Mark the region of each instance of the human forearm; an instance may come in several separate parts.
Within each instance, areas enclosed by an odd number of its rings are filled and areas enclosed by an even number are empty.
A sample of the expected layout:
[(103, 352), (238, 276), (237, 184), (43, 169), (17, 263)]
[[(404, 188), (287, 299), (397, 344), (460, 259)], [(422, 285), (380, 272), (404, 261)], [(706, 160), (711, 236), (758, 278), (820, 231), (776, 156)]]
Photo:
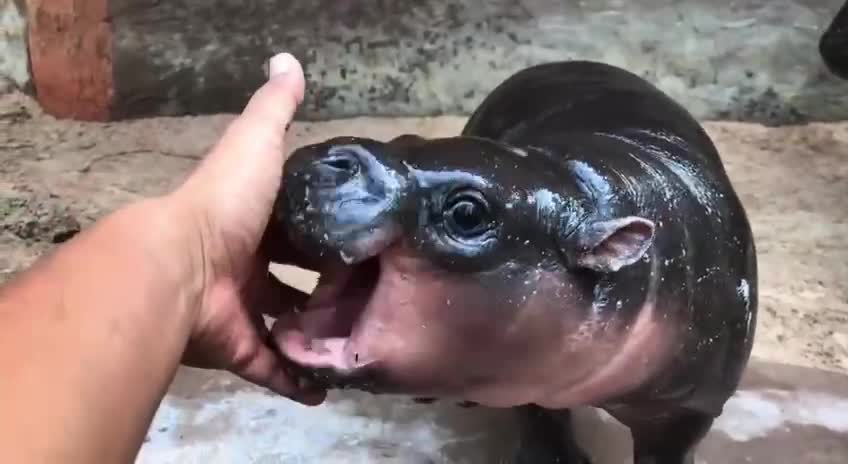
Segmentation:
[(0, 462), (110, 463), (131, 461), (143, 438), (149, 423), (178, 365), (189, 336), (202, 287), (203, 271), (184, 264), (197, 261), (158, 256), (163, 249), (189, 249), (162, 244), (189, 240), (180, 228), (172, 226), (176, 215), (158, 199), (135, 204), (121, 210), (72, 239), (0, 292)]

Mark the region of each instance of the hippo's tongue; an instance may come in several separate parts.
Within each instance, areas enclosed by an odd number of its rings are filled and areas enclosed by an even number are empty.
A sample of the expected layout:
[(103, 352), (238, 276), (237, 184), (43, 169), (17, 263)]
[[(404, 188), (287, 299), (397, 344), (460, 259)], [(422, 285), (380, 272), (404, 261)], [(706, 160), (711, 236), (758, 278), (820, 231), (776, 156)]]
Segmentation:
[(304, 310), (281, 318), (275, 331), (277, 341), (284, 355), (296, 363), (308, 368), (332, 368), (338, 371), (348, 371), (362, 366), (363, 362), (356, 353), (352, 352), (348, 343), (373, 292), (379, 276), (379, 260), (375, 258), (351, 267), (333, 268), (322, 273), (320, 280)]

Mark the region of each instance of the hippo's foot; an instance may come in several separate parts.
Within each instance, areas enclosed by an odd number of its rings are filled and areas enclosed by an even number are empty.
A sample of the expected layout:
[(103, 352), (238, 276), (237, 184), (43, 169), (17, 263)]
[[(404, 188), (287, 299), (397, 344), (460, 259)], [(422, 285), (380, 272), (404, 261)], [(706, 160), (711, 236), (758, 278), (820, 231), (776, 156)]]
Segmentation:
[(713, 422), (713, 417), (702, 413), (689, 410), (679, 410), (663, 418), (639, 421), (629, 420), (623, 421), (630, 428), (633, 440), (635, 464), (694, 464), (695, 448), (708, 432)]
[(549, 411), (535, 406), (525, 406), (518, 409), (523, 425), (521, 432), (521, 444), (511, 464), (592, 464), (591, 460), (579, 446), (573, 433), (570, 410)]

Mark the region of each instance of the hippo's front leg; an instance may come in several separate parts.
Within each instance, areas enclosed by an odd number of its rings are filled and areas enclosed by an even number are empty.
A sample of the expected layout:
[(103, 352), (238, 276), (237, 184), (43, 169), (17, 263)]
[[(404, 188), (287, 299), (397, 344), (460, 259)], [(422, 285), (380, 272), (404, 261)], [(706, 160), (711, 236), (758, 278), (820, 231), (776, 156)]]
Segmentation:
[(664, 417), (637, 421), (622, 421), (630, 428), (634, 447), (634, 464), (694, 464), (694, 451), (697, 444), (702, 440), (709, 430), (713, 422), (713, 417), (699, 412), (688, 410), (678, 410)]
[(574, 435), (570, 410), (564, 410), (551, 411), (536, 406), (524, 406), (517, 409), (522, 421), (520, 444), (516, 455), (512, 462), (514, 464), (592, 464), (590, 459), (579, 446)]

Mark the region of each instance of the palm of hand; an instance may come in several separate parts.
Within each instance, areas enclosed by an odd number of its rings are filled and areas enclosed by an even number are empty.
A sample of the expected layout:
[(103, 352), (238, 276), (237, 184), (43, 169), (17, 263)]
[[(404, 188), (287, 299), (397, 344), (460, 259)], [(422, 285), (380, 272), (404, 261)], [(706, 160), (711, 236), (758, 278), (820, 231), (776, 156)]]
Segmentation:
[(269, 259), (260, 247), (280, 185), (284, 160), (283, 145), (285, 130), (303, 96), (303, 73), (295, 61), (296, 68), (264, 85), (252, 98), (246, 109), (228, 128), (223, 138), (174, 196), (191, 205), (197, 244), (189, 245), (201, 249), (199, 253), (204, 283), (195, 326), (184, 356), (184, 364), (195, 367), (226, 369), (250, 381), (307, 404), (317, 404), (323, 401), (324, 393), (307, 393), (285, 369), (285, 362), (277, 351), (268, 344), (268, 331), (263, 315), (277, 316), (299, 304), (308, 296), (279, 282), (269, 271)]

